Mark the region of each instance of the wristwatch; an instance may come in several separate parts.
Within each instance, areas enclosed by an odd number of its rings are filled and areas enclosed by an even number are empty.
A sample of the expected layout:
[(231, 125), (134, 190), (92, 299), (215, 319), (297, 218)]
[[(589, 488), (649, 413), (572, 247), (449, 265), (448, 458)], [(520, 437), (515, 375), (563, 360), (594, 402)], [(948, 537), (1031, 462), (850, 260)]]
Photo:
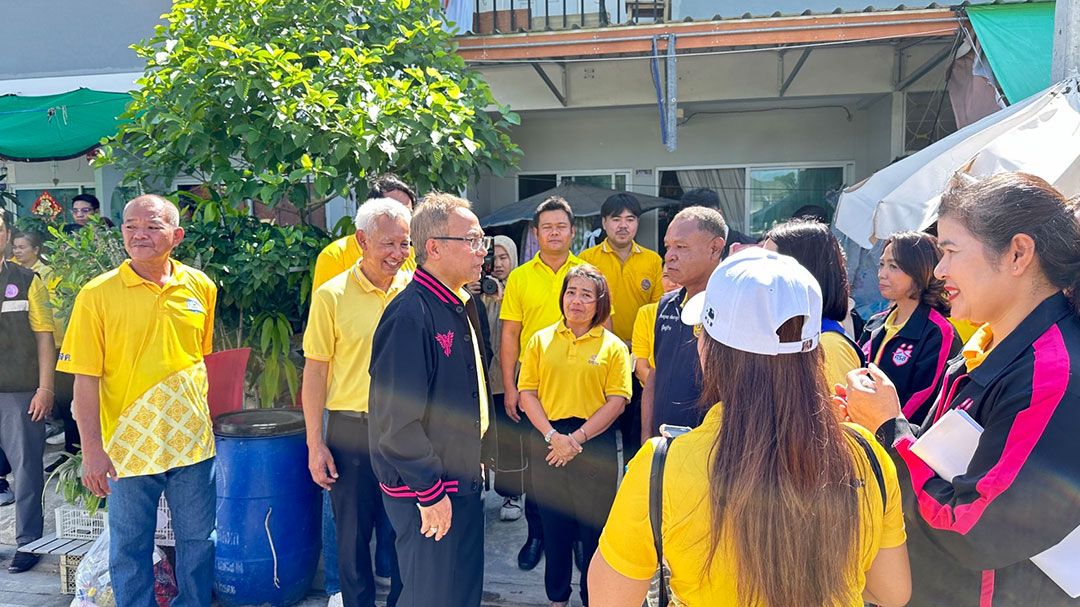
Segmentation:
[(556, 429), (552, 428), (551, 430), (547, 432), (544, 436), (545, 443), (549, 443), (550, 445), (551, 439), (557, 432)]

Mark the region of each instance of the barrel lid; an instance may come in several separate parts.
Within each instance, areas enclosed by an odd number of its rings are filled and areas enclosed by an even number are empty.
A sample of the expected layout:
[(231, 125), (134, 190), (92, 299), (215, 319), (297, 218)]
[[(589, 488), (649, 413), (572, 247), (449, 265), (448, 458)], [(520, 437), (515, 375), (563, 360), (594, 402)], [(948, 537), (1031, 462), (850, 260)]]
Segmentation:
[(303, 413), (297, 410), (277, 409), (255, 409), (226, 413), (218, 416), (214, 422), (214, 433), (219, 436), (237, 438), (255, 438), (285, 436), (305, 432), (305, 424)]

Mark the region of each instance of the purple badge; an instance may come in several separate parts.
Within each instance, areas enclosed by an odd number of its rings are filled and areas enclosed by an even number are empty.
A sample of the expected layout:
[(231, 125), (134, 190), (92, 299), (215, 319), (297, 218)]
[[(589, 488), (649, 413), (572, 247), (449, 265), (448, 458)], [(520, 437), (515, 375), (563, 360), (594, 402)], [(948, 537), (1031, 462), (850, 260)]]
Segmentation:
[(10, 299), (15, 297), (19, 294), (19, 290), (16, 284), (7, 284), (5, 291), (5, 297)]

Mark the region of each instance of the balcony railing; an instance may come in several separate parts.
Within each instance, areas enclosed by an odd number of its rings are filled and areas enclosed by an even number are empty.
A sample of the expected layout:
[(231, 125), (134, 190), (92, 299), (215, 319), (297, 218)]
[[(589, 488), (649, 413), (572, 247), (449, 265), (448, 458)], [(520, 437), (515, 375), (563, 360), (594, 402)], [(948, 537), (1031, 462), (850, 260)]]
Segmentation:
[(642, 23), (656, 23), (664, 20), (668, 10), (669, 0), (475, 0), (475, 13), (471, 31), (476, 34), (509, 33), (525, 31), (543, 31)]

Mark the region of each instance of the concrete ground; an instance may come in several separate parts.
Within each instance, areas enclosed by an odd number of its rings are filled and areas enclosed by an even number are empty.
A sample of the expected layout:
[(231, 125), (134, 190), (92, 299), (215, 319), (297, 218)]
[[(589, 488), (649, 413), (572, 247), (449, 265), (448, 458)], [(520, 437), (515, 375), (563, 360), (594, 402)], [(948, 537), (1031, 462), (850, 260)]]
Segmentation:
[[(536, 607), (548, 605), (543, 588), (543, 560), (533, 571), (525, 572), (518, 569), (515, 556), (527, 536), (525, 518), (512, 522), (498, 521), (498, 511), (503, 500), (491, 491), (486, 499), (486, 552), (484, 598), (484, 606), (509, 606)], [(31, 571), (15, 575), (7, 573), (7, 566), (15, 552), (14, 539), (14, 506), (0, 507), (0, 607), (68, 607), (72, 596), (60, 594), (59, 575), (59, 557), (46, 557)], [(45, 493), (45, 534), (54, 532), (53, 510), (62, 503), (50, 484)], [(308, 598), (298, 604), (299, 607), (321, 607), (326, 604), (326, 596), (321, 590), (321, 572)], [(45, 461), (51, 462), (59, 448), (50, 446)], [(575, 573), (573, 606), (580, 605), (576, 591), (578, 574)]]

